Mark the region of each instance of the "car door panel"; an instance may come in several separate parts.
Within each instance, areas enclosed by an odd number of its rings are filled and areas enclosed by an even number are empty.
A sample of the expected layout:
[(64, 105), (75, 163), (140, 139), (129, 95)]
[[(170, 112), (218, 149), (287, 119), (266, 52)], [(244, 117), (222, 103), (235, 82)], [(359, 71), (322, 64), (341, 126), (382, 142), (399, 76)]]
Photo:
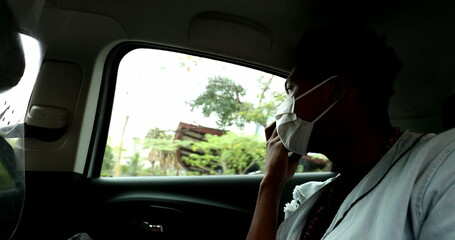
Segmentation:
[[(135, 178), (118, 178), (114, 179), (104, 178), (92, 179), (88, 185), (91, 206), (87, 207), (94, 216), (88, 226), (89, 232), (96, 239), (112, 239), (116, 237), (136, 239), (242, 239), (246, 236), (254, 209), (257, 192), (262, 176), (209, 176), (205, 177), (169, 177)], [(333, 175), (333, 173), (313, 173), (311, 174), (298, 174), (285, 188), (281, 204), (290, 201), (293, 185), (313, 180), (323, 180)], [(162, 232), (159, 231), (158, 227), (162, 227)], [(280, 212), (280, 218), (284, 217)]]
[[(116, 178), (98, 178), (88, 179), (80, 174), (65, 172), (26, 172), (26, 182), (27, 190), (25, 196), (24, 212), (19, 226), (13, 239), (68, 239), (77, 233), (86, 232), (95, 240), (107, 239), (245, 239), (254, 209), (257, 194), (262, 175), (217, 176), (177, 177), (138, 177)], [(294, 186), (308, 181), (322, 181), (334, 175), (328, 171), (318, 173), (299, 173), (285, 186), (281, 200), (282, 206), (291, 199)], [(279, 211), (281, 220), (284, 214)]]

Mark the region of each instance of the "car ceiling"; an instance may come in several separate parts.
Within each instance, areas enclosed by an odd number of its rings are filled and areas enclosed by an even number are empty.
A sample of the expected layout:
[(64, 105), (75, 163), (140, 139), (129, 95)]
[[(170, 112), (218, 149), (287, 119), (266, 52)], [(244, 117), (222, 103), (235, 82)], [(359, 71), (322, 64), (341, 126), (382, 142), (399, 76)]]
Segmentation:
[[(398, 121), (410, 119), (440, 119), (440, 113), (444, 100), (455, 91), (455, 81), (451, 79), (455, 74), (455, 70), (452, 66), (455, 62), (455, 14), (452, 13), (455, 6), (455, 2), (449, 0), (433, 2), (423, 0), (409, 1), (400, 0), (377, 1), (297, 0), (276, 1), (270, 0), (131, 0), (127, 1), (117, 0), (47, 0), (39, 22), (33, 20), (29, 13), (16, 10), (25, 4), (36, 6), (40, 1), (18, 0), (11, 3), (21, 19), (20, 24), (24, 30), (35, 34), (48, 46), (46, 58), (77, 62), (81, 55), (97, 54), (101, 48), (125, 41), (136, 41), (157, 44), (208, 53), (261, 66), (273, 71), (285, 73), (292, 69), (294, 51), (300, 37), (306, 28), (334, 22), (352, 22), (361, 23), (375, 29), (378, 34), (386, 36), (387, 43), (395, 48), (405, 67), (399, 74), (396, 84), (396, 93), (392, 100), (390, 110), (391, 118)], [(442, 127), (433, 123), (433, 130), (438, 131)], [(73, 46), (64, 48), (66, 52), (60, 50), (66, 46)]]

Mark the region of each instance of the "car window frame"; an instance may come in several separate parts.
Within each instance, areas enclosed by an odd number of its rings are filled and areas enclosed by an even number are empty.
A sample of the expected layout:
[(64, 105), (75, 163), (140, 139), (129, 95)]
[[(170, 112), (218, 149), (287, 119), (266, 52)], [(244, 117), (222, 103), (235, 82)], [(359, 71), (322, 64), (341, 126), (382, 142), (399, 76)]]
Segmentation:
[(233, 64), (261, 71), (281, 77), (286, 78), (289, 73), (275, 69), (270, 68), (245, 61), (240, 60), (198, 51), (163, 45), (138, 42), (123, 42), (112, 48), (105, 61), (103, 68), (103, 72), (94, 122), (87, 158), (84, 169), (83, 175), (88, 178), (100, 178), (103, 159), (107, 142), (115, 94), (115, 90), (117, 81), (118, 70), (123, 57), (133, 50), (144, 48), (167, 51), (202, 57)]

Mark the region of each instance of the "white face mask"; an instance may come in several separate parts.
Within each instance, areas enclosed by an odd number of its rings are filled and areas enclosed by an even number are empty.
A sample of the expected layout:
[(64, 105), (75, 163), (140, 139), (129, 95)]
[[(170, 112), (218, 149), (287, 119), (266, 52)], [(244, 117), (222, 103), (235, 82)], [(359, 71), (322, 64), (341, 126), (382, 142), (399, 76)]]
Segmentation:
[(276, 127), (278, 135), (286, 149), (291, 152), (297, 153), (301, 155), (307, 155), (307, 147), (314, 123), (318, 120), (334, 106), (344, 95), (344, 94), (337, 100), (332, 104), (322, 113), (311, 122), (306, 121), (298, 117), (294, 112), (295, 102), (313, 91), (328, 81), (338, 76), (333, 76), (323, 81), (311, 89), (294, 99), (291, 95), (278, 107), (276, 117)]

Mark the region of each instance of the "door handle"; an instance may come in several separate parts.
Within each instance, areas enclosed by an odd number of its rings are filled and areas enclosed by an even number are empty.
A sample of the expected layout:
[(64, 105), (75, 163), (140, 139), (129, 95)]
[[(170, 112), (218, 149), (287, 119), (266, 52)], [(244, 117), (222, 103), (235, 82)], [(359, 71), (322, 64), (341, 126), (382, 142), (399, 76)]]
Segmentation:
[(164, 230), (162, 226), (163, 225), (155, 224), (150, 224), (147, 222), (143, 222), (150, 231), (155, 232), (164, 232)]

